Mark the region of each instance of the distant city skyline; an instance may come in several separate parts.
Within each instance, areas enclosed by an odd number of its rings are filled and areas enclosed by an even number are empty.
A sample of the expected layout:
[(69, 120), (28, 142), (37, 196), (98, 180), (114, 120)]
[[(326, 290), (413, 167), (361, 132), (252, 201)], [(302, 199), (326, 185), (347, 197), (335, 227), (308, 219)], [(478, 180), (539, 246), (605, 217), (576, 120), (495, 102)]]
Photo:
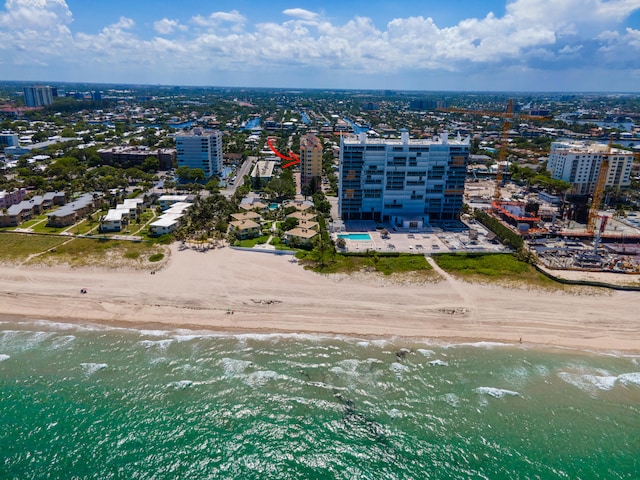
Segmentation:
[(150, 0), (95, 2), (79, 0), (6, 0), (0, 8), (0, 81), (115, 83), (249, 87), (490, 91), (555, 91), (640, 92), (640, 0), (484, 0), (387, 2), (378, 0), (341, 2), (221, 0), (215, 2)]

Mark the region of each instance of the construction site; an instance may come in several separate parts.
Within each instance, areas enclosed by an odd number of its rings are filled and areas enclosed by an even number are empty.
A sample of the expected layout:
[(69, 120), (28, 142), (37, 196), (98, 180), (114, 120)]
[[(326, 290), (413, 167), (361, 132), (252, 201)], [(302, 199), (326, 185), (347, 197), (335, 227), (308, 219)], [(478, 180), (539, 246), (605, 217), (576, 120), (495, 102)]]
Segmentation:
[(534, 191), (511, 183), (503, 185), (507, 156), (508, 135), (513, 108), (511, 101), (507, 112), (500, 115), (505, 118), (495, 179), (479, 180), (475, 178), (466, 183), (465, 200), (473, 208), (479, 208), (496, 218), (504, 225), (521, 236), (529, 250), (535, 253), (540, 264), (554, 270), (573, 270), (595, 272), (612, 272), (624, 274), (640, 274), (640, 213), (601, 210), (607, 181), (611, 178), (610, 160), (617, 161), (619, 157), (613, 157), (611, 143), (597, 146), (600, 152), (595, 184), (587, 185), (591, 193), (585, 197), (588, 202), (571, 204), (566, 195), (562, 198), (543, 192)]

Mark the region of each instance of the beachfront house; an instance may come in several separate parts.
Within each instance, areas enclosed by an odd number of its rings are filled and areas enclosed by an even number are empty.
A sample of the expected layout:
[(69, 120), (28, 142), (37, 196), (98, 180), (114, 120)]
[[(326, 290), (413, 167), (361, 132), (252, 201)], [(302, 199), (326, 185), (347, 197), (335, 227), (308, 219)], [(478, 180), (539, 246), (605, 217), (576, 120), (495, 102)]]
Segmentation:
[(305, 246), (309, 247), (313, 245), (313, 241), (315, 237), (319, 234), (317, 230), (317, 223), (315, 223), (316, 228), (310, 228), (307, 226), (299, 226), (292, 229), (284, 233), (284, 239), (287, 244), (291, 246)]
[(173, 203), (170, 207), (166, 209), (160, 217), (149, 225), (149, 231), (151, 235), (156, 236), (173, 233), (183, 222), (183, 218), (186, 212), (192, 205), (192, 203), (184, 201), (185, 202), (179, 202)]
[(231, 217), (236, 221), (248, 220), (252, 220), (256, 222), (260, 222), (262, 216), (258, 213), (253, 211), (246, 211), (244, 212), (243, 212), (231, 214)]
[(299, 222), (306, 221), (314, 221), (318, 218), (316, 214), (309, 211), (296, 211), (286, 216), (288, 217), (285, 218), (294, 218), (298, 220)]
[(99, 228), (100, 232), (120, 232), (123, 224), (123, 211), (115, 209), (109, 209), (106, 215), (103, 216), (100, 221), (100, 226)]
[(233, 232), (238, 239), (246, 239), (258, 237), (261, 233), (261, 215), (254, 211), (247, 211), (243, 212), (231, 214), (232, 220), (229, 224), (229, 233)]
[(240, 206), (243, 210), (248, 211), (256, 211), (264, 213), (268, 210), (269, 206), (258, 199), (253, 197), (247, 197), (242, 199)]
[(237, 238), (242, 240), (245, 239), (255, 238), (259, 236), (261, 232), (261, 228), (260, 224), (252, 220), (234, 220), (229, 223), (229, 234), (234, 233)]
[(109, 209), (106, 215), (101, 218), (100, 223), (100, 232), (118, 232), (132, 220), (136, 220), (144, 202), (142, 198), (135, 198), (133, 199), (125, 199), (122, 204), (117, 204), (116, 209)]
[(166, 211), (173, 205), (177, 203), (192, 203), (194, 198), (192, 195), (172, 195), (166, 194), (168, 195), (163, 195), (158, 198), (158, 202), (160, 207), (162, 211)]
[(4, 227), (11, 226), (18, 226), (23, 222), (41, 214), (46, 210), (55, 205), (63, 205), (65, 200), (65, 196), (64, 192), (49, 192), (43, 195), (37, 195), (28, 200), (23, 200), (18, 203), (11, 205), (0, 213), (0, 226)]
[(59, 228), (70, 226), (79, 221), (84, 217), (92, 212), (96, 207), (96, 197), (91, 193), (87, 193), (82, 195), (72, 202), (66, 204), (54, 211), (47, 214), (47, 226)]

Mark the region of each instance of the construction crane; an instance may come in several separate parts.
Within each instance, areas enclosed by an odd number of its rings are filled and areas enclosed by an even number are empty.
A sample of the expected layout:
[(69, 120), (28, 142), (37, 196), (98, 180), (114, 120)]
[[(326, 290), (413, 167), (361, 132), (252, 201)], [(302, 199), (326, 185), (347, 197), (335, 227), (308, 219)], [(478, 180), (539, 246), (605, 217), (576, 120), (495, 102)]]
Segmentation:
[(603, 157), (600, 167), (594, 190), (587, 223), (587, 233), (594, 234), (596, 223), (601, 206), (604, 192), (609, 171), (609, 157), (611, 153), (613, 141), (613, 137), (610, 137), (606, 153)]
[[(498, 162), (493, 200), (495, 202), (499, 201), (501, 197), (501, 188), (504, 174), (505, 164), (507, 159), (509, 134), (511, 127), (511, 121), (514, 117), (513, 99), (510, 99), (506, 112), (500, 112), (480, 110), (470, 110), (452, 107), (448, 108), (440, 108), (438, 111), (449, 113), (453, 113), (475, 115), (487, 116), (505, 118), (502, 130)], [(540, 116), (524, 114), (517, 114), (518, 118), (530, 120), (547, 120), (551, 117), (545, 116)]]

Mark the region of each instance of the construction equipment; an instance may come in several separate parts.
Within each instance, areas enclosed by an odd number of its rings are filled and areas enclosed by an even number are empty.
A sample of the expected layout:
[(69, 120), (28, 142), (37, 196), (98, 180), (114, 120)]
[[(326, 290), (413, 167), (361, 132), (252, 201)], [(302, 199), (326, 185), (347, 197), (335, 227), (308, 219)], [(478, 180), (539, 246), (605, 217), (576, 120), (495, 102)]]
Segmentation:
[(610, 137), (606, 153), (603, 157), (601, 162), (599, 171), (594, 190), (587, 223), (587, 233), (594, 234), (596, 223), (601, 206), (604, 192), (609, 171), (609, 157), (612, 149), (613, 137)]
[(604, 232), (606, 228), (607, 223), (610, 217), (606, 215), (602, 216), (597, 215), (596, 221), (599, 217), (601, 221), (599, 228), (597, 229), (594, 241), (594, 248), (593, 252), (595, 256), (598, 252), (598, 248), (600, 243), (601, 237)]
[[(495, 185), (493, 200), (495, 202), (499, 201), (501, 197), (501, 190), (503, 178), (508, 152), (508, 147), (509, 133), (511, 129), (511, 121), (514, 117), (514, 108), (513, 101), (511, 98), (506, 112), (500, 112), (480, 110), (471, 110), (453, 107), (447, 108), (440, 108), (438, 111), (449, 113), (453, 113), (505, 118), (502, 130)], [(516, 117), (526, 120), (547, 120), (552, 117), (542, 116), (523, 114), (518, 113)]]

